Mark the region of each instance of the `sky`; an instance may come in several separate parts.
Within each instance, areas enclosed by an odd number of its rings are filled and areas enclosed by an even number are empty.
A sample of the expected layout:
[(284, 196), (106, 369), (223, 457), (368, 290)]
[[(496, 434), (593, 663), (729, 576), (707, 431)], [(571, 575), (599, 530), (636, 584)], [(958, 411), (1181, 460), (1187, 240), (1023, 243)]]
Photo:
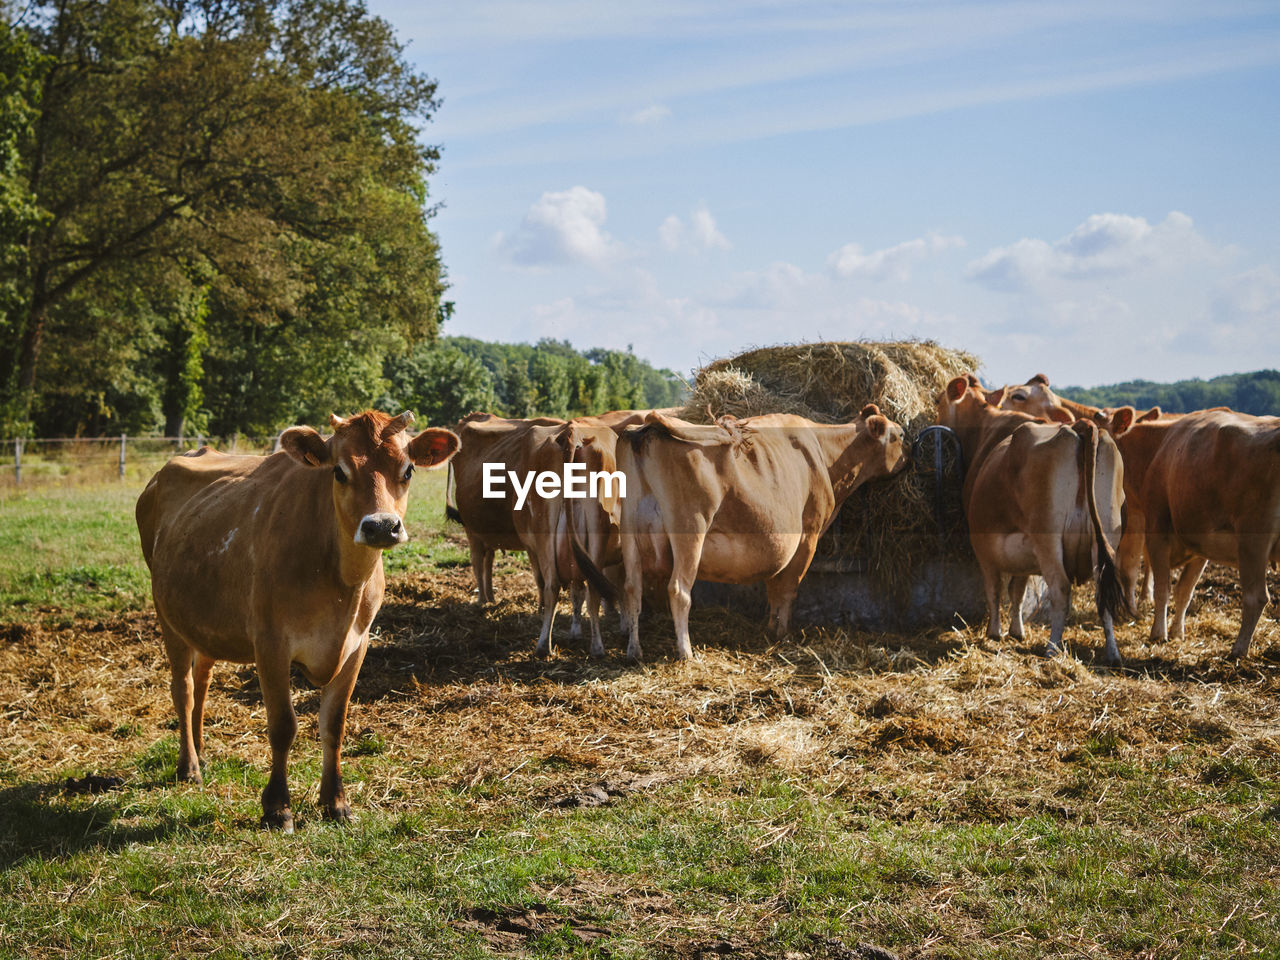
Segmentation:
[(627, 348), (688, 378), (699, 365), (757, 346), (823, 340), (927, 338), (978, 354), (987, 382), (1021, 382), (1041, 371), (1055, 384), (1090, 386), (1138, 378), (1163, 381), (1280, 366), (1280, 2), (1161, 0), (936, 2), (932, 0), (697, 0), (618, 3), (613, 0), (367, 0), (370, 10), (393, 25), (411, 64), (437, 81), (441, 104), (422, 132), (443, 154), (429, 185), (455, 313), (443, 333), (506, 341), (568, 340), (578, 347)]

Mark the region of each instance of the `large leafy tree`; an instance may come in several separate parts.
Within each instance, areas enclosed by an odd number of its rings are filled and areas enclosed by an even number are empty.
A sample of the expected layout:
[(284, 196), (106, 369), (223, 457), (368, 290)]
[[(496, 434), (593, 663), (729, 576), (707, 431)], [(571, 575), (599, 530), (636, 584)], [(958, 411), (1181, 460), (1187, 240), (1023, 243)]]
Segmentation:
[(4, 397), (20, 420), (41, 404), (39, 384), (50, 355), (101, 327), (89, 318), (117, 311), (113, 343), (129, 339), (138, 355), (119, 363), (103, 354), (103, 370), (149, 371), (169, 428), (203, 396), (214, 431), (256, 430), (366, 404), (381, 385), (382, 357), (435, 334), (444, 282), (437, 244), (428, 227), (427, 180), (438, 153), (418, 140), (417, 127), (437, 108), (434, 83), (408, 68), (390, 27), (352, 0), (60, 0), (28, 10), (26, 36), (38, 53), (24, 104), (34, 115), (16, 137), (21, 186), (35, 200), (36, 216), (27, 224), (22, 269), (4, 269), (17, 293), (0, 340), (0, 367), (16, 371)]

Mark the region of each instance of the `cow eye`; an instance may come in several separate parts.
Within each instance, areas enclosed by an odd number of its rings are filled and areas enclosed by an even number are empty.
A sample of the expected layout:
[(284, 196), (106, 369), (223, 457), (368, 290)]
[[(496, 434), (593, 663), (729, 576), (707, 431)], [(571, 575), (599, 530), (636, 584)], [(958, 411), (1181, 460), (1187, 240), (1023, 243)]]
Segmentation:
[(348, 481), (348, 477), (340, 466), (334, 466), (334, 476), (337, 482), (344, 484)]
[(409, 464), (405, 470), (402, 480), (405, 484), (409, 482), (414, 472), (414, 468), (413, 464)]
[(1022, 402), (1027, 400), (1027, 394), (1020, 392), (1014, 394), (1012, 399), (1016, 401)]

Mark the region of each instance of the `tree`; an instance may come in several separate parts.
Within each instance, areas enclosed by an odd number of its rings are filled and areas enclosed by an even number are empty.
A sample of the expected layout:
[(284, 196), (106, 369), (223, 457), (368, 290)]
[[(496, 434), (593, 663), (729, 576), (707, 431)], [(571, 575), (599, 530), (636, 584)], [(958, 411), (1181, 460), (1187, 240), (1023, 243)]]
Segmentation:
[(439, 343), (423, 343), (406, 356), (387, 360), (386, 377), (390, 385), (387, 393), (379, 401), (379, 406), (391, 411), (411, 410), (417, 415), (419, 426), (434, 425), (451, 426), (471, 411), (490, 411), (494, 405), (494, 387), (491, 375), (479, 361), (453, 346)]
[(435, 111), (435, 84), (408, 68), (388, 24), (369, 15), (361, 0), (64, 0), (35, 5), (29, 37), (41, 53), (27, 101), (36, 116), (17, 137), (23, 185), (38, 204), (40, 218), (27, 231), (25, 270), (6, 269), (3, 279), (20, 290), (0, 343), (0, 364), (17, 372), (4, 397), (19, 414), (31, 409), (47, 345), (62, 343), (77, 293), (92, 288), (102, 310), (133, 295), (117, 281), (142, 264), (181, 263), (207, 274), (209, 352), (233, 361), (206, 364), (205, 394), (217, 400), (223, 429), (259, 428), (278, 416), (321, 415), (321, 406), (346, 407), (380, 387), (382, 352), (352, 360), (351, 350), (394, 351), (435, 335), (444, 281), (436, 240), (429, 231), (426, 181), (439, 154), (417, 140), (416, 123)]
[(36, 113), (35, 77), (42, 67), (39, 54), (23, 30), (15, 29), (7, 20), (0, 20), (0, 434), (27, 433), (26, 413), (14, 401), (18, 379), (17, 365), (11, 352), (7, 357), (2, 345), (17, 338), (14, 319), (21, 311), (28, 266), (26, 239), (39, 223), (40, 212), (24, 173), (20, 147), (31, 135), (31, 125)]

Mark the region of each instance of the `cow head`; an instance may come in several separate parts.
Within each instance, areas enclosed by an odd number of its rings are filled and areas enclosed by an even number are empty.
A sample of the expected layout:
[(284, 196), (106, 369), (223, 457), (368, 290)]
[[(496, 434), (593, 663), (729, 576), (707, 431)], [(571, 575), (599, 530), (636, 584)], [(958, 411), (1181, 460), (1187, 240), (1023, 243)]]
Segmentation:
[(902, 427), (882, 415), (878, 407), (872, 403), (865, 406), (859, 414), (859, 419), (863, 420), (868, 437), (877, 445), (876, 453), (866, 461), (867, 476), (892, 475), (907, 467), (907, 451), (904, 432)]
[(346, 419), (330, 416), (334, 434), (326, 440), (311, 427), (292, 427), (280, 434), (280, 447), (290, 458), (307, 468), (332, 470), (333, 498), (341, 531), (354, 543), (376, 549), (389, 548), (408, 539), (403, 523), (412, 473), (417, 466), (429, 468), (443, 465), (459, 448), (460, 440), (452, 431), (430, 427), (411, 439), (405, 431), (414, 418), (408, 411), (394, 418), (374, 410)]
[(987, 402), (1002, 409), (1019, 411), (1040, 419), (1068, 424), (1074, 423), (1075, 417), (1050, 388), (1048, 377), (1041, 373), (1034, 376), (1024, 384), (1007, 386), (987, 394)]
[(936, 399), (936, 423), (955, 430), (975, 409), (988, 407), (987, 392), (972, 373), (953, 378)]

